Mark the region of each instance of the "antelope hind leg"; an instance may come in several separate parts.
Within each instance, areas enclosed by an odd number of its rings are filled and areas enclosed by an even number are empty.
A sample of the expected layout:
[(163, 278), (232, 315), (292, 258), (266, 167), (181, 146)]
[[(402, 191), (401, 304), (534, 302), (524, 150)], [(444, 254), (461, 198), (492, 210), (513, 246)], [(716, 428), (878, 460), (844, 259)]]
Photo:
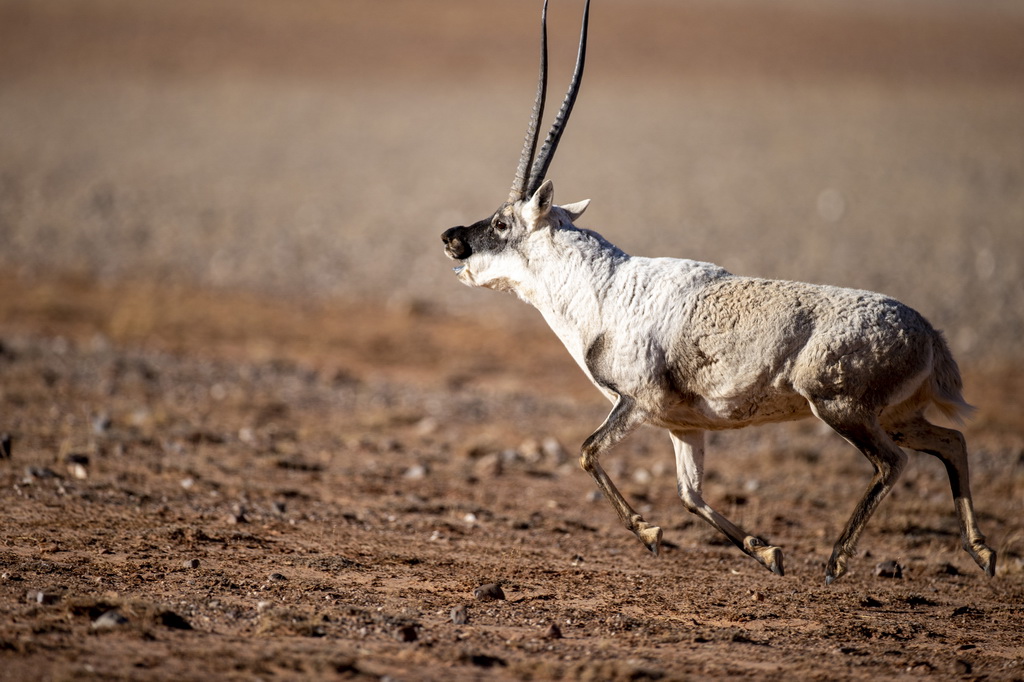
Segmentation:
[(955, 508), (959, 522), (962, 546), (989, 577), (995, 576), (997, 553), (985, 544), (985, 537), (979, 530), (970, 491), (968, 457), (965, 440), (959, 431), (938, 427), (919, 416), (906, 423), (894, 425), (886, 429), (898, 445), (935, 456), (944, 464), (950, 483)]
[(830, 584), (847, 573), (847, 563), (855, 550), (857, 542), (867, 522), (881, 501), (892, 488), (902, 472), (908, 458), (884, 431), (874, 416), (857, 418), (845, 411), (827, 409), (830, 405), (812, 404), (816, 415), (862, 452), (872, 464), (875, 470), (870, 483), (835, 544), (831, 556), (826, 565), (826, 583)]

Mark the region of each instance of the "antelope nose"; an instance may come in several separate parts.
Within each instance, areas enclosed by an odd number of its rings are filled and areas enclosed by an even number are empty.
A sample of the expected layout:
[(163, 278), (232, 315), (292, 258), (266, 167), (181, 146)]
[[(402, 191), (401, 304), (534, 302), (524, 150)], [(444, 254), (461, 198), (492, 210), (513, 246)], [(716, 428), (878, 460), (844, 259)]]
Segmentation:
[(469, 247), (462, 237), (463, 227), (454, 227), (445, 231), (442, 235), (442, 239), (446, 247), (446, 253), (453, 258), (461, 260), (467, 258), (471, 252)]

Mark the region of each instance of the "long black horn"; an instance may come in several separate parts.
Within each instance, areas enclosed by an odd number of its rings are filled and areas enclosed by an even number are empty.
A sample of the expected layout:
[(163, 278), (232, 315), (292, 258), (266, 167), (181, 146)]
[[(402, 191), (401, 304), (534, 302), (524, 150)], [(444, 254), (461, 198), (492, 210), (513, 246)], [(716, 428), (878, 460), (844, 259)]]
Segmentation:
[(536, 152), (539, 122), (543, 116), (546, 97), (547, 83), (547, 41), (546, 20), (548, 1), (545, 0), (542, 13), (542, 27), (540, 69), (537, 93), (521, 156), (509, 197), (509, 202), (514, 202), (523, 198), (529, 178), (528, 174)]
[(534, 163), (526, 190), (526, 194), (532, 195), (544, 180), (548, 169), (577, 97), (584, 69), (589, 16), (590, 0), (586, 0), (576, 65), (570, 85), (560, 110)]

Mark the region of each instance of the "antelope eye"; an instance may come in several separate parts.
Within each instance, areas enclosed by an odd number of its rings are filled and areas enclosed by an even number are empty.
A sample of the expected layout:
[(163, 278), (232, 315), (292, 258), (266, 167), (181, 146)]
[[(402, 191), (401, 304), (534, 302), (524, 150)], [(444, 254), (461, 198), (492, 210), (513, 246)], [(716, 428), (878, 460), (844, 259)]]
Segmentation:
[(494, 225), (495, 229), (502, 232), (508, 229), (508, 225), (503, 221), (497, 220)]

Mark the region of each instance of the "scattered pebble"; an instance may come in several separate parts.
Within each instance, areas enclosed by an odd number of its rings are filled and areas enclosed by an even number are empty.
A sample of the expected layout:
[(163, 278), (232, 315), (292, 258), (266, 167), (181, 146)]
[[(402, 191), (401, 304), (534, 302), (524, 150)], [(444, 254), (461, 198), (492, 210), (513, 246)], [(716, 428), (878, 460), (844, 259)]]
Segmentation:
[(249, 522), (246, 508), (242, 505), (236, 505), (228, 516), (228, 522), (232, 524), (245, 524)]
[(562, 632), (559, 626), (555, 623), (551, 623), (546, 630), (543, 637), (550, 640), (561, 639), (563, 636)]
[(463, 605), (459, 605), (452, 608), (450, 612), (450, 620), (456, 625), (463, 625), (467, 624), (469, 619), (467, 606)]
[(112, 609), (101, 614), (92, 622), (91, 627), (96, 630), (109, 630), (124, 626), (128, 624), (129, 620), (116, 609)]
[(474, 590), (474, 598), (479, 601), (486, 601), (505, 600), (506, 597), (500, 585), (494, 583), (481, 585)]
[(58, 474), (46, 467), (27, 466), (25, 470), (26, 479), (46, 479), (59, 478)]
[(967, 675), (972, 673), (973, 668), (971, 662), (961, 659), (957, 659), (954, 664), (953, 668), (953, 672), (958, 675)]
[(638, 467), (632, 474), (632, 479), (635, 483), (643, 485), (651, 483), (653, 476), (648, 470), (642, 467)]
[(168, 610), (160, 613), (157, 617), (158, 622), (164, 626), (172, 629), (187, 630), (192, 630), (193, 628), (189, 622), (177, 613)]
[(903, 575), (902, 568), (897, 562), (893, 560), (879, 562), (875, 567), (874, 572), (874, 576), (891, 579), (902, 579)]
[(476, 476), (483, 478), (490, 478), (500, 476), (504, 473), (504, 465), (501, 457), (499, 453), (489, 453), (480, 457), (475, 463), (473, 469)]
[(289, 579), (286, 576), (278, 572), (273, 572), (268, 575), (268, 579), (272, 581), (285, 581)]
[(91, 422), (93, 431), (96, 435), (102, 435), (108, 431), (109, 431), (112, 425), (112, 420), (107, 414), (101, 414), (93, 417)]
[(568, 452), (562, 444), (556, 438), (548, 436), (541, 442), (541, 448), (544, 455), (555, 464), (559, 465), (567, 461), (569, 457)]
[(27, 594), (28, 601), (44, 605), (50, 605), (56, 603), (60, 598), (59, 594), (52, 592), (31, 590)]
[(415, 642), (418, 638), (418, 633), (416, 625), (404, 625), (399, 627), (394, 631), (394, 635), (397, 640), (401, 642)]
[(73, 477), (80, 480), (88, 478), (88, 467), (90, 463), (90, 459), (88, 455), (83, 453), (70, 453), (65, 459), (68, 473)]
[(408, 468), (403, 474), (406, 479), (413, 480), (420, 480), (425, 478), (428, 472), (426, 466), (418, 464)]
[(435, 419), (431, 417), (425, 417), (416, 424), (416, 429), (417, 435), (424, 436), (435, 433), (439, 427), (439, 422)]
[(183, 568), (188, 569), (194, 569), (199, 568), (200, 564), (200, 560), (196, 558), (187, 559), (182, 562)]

